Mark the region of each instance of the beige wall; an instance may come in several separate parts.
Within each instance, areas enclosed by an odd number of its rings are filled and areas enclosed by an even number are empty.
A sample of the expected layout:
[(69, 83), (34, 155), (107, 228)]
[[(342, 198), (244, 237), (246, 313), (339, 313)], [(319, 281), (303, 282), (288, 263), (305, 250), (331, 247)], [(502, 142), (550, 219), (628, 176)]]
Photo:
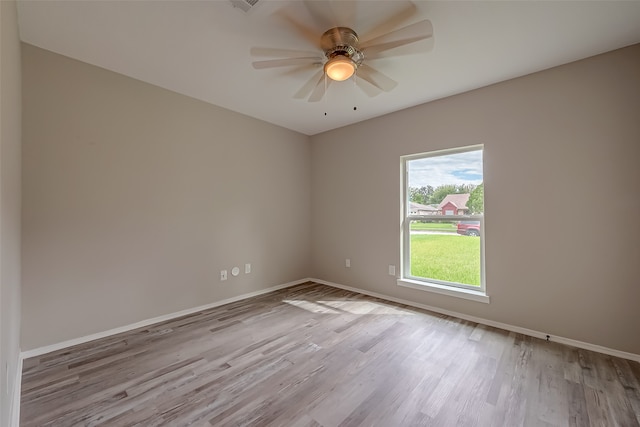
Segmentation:
[[(640, 256), (637, 187), (640, 182), (640, 122), (636, 119), (640, 106), (640, 46), (635, 46), (424, 105), (310, 138), (27, 45), (23, 45), (24, 114), (23, 313), (23, 349), (27, 350), (105, 330), (309, 276), (467, 314), (629, 352), (640, 354), (637, 265)], [(400, 159), (402, 155), (475, 144), (485, 144), (487, 290), (491, 297), (490, 305), (399, 287), (387, 272), (388, 263), (399, 266)], [(255, 272), (220, 283), (218, 270), (251, 262)], [(619, 209), (611, 219), (603, 219), (612, 200)], [(344, 269), (344, 258), (351, 258), (352, 268)]]
[[(308, 137), (28, 45), (23, 45), (24, 149), (23, 282), (22, 348), (26, 350), (102, 331), (307, 277), (310, 269), (310, 143)], [(221, 283), (218, 272), (235, 266), (241, 266), (242, 275)], [(252, 263), (252, 274), (244, 275), (244, 263)]]
[(18, 37), (16, 6), (15, 1), (0, 1), (0, 191), (0, 371), (0, 426), (9, 426), (16, 382), (20, 346), (20, 248), (21, 194), (20, 172), (21, 162), (21, 96), (20, 45)]
[[(312, 138), (312, 253), (314, 277), (454, 311), (616, 349), (640, 355), (640, 284), (638, 264), (640, 260), (640, 198), (638, 190), (640, 183), (640, 45), (634, 46), (318, 135)], [(486, 276), (490, 305), (396, 286), (396, 280), (386, 273), (389, 263), (399, 266), (400, 156), (474, 144), (485, 144)], [(351, 269), (344, 268), (344, 258), (351, 258)]]

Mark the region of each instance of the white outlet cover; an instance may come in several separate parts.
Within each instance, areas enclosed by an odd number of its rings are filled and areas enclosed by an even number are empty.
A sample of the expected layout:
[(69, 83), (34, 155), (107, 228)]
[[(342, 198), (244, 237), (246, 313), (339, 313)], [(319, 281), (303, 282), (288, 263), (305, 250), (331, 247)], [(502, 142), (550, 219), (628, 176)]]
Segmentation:
[(231, 269), (231, 274), (234, 276), (238, 276), (240, 271), (238, 267), (233, 267), (232, 271)]

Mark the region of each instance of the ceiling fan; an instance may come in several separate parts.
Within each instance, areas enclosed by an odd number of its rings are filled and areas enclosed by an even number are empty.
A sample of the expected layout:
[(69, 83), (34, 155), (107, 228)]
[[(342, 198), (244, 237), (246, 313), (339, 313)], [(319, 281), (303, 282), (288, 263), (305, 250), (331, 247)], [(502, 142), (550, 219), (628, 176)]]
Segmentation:
[(298, 99), (308, 98), (309, 103), (322, 100), (326, 90), (333, 81), (343, 81), (353, 77), (356, 85), (372, 98), (383, 91), (388, 92), (396, 86), (397, 82), (369, 65), (370, 61), (410, 53), (411, 49), (404, 48), (395, 55), (391, 50), (433, 37), (433, 29), (430, 20), (423, 20), (401, 27), (418, 13), (416, 6), (410, 2), (393, 2), (402, 6), (361, 38), (348, 22), (353, 22), (356, 2), (350, 1), (321, 1), (305, 0), (303, 3), (318, 28), (323, 28), (324, 32), (316, 30), (294, 18), (293, 13), (284, 9), (277, 13), (298, 35), (310, 42), (318, 51), (304, 51), (274, 48), (253, 47), (250, 52), (253, 57), (272, 58), (251, 62), (255, 69), (290, 67), (289, 73), (301, 73), (320, 68), (293, 96)]

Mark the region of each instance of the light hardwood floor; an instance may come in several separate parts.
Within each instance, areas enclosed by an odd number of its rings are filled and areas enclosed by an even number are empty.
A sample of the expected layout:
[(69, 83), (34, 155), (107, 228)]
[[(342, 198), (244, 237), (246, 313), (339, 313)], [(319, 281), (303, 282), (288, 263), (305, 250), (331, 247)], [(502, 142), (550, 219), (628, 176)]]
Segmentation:
[(212, 425), (217, 426), (476, 426), (640, 426), (640, 364), (626, 360), (545, 341), (321, 285), (308, 283), (26, 360), (23, 369), (21, 426), (129, 425), (152, 426)]

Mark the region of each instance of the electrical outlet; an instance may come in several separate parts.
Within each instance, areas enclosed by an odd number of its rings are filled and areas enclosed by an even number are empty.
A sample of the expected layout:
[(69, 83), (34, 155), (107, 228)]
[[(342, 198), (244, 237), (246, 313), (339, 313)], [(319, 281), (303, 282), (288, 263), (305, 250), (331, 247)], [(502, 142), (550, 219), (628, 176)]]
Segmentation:
[(351, 266), (351, 262), (349, 258), (348, 257), (345, 261), (345, 266), (346, 268), (350, 268)]
[(227, 270), (221, 270), (220, 273), (220, 280), (223, 281), (227, 280)]
[(388, 274), (392, 276), (395, 276), (396, 274), (396, 269), (395, 265), (389, 265), (388, 268)]
[(251, 265), (250, 263), (246, 263), (245, 266), (245, 274), (247, 274), (251, 273)]

